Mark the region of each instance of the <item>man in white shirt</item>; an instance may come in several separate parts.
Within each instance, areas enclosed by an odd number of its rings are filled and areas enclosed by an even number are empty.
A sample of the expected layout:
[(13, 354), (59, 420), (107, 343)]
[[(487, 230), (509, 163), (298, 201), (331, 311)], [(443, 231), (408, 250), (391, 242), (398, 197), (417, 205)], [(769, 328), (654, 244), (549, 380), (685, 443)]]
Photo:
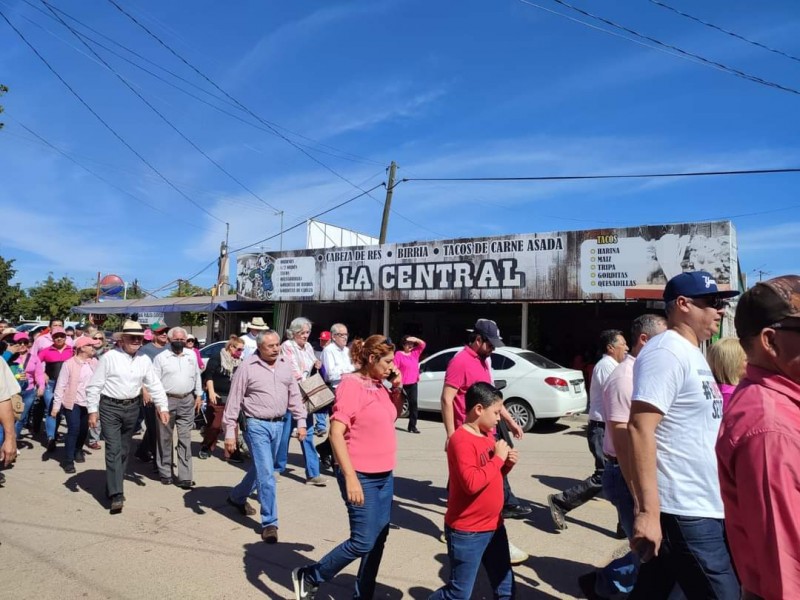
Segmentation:
[[(16, 458), (17, 450), (15, 427), (15, 419), (12, 407), (11, 397), (20, 393), (20, 386), (5, 360), (0, 360), (0, 466), (8, 467)], [(0, 471), (0, 486), (5, 482), (5, 477)]]
[(106, 492), (111, 501), (111, 514), (121, 513), (124, 504), (123, 477), (127, 463), (129, 448), (142, 401), (141, 391), (143, 386), (147, 388), (158, 411), (158, 418), (165, 424), (169, 419), (167, 398), (161, 383), (155, 376), (151, 359), (138, 353), (144, 336), (142, 325), (128, 319), (123, 325), (118, 346), (102, 355), (96, 370), (86, 389), (89, 425), (96, 428), (99, 417), (105, 440)]
[(169, 347), (154, 358), (154, 374), (162, 383), (168, 400), (169, 421), (158, 423), (158, 447), (156, 455), (156, 462), (162, 484), (169, 485), (173, 483), (172, 469), (173, 461), (173, 430), (177, 429), (178, 486), (184, 489), (190, 489), (194, 484), (192, 477), (191, 436), (195, 413), (200, 409), (202, 401), (202, 389), (200, 369), (194, 352), (185, 348), (188, 335), (185, 329), (177, 326), (168, 331)]
[(330, 331), (333, 343), (326, 345), (322, 352), (322, 363), (326, 381), (334, 390), (341, 380), (343, 374), (352, 373), (355, 369), (350, 358), (349, 348), (347, 348), (348, 336), (348, 328), (343, 324), (337, 323), (331, 326)]
[(709, 272), (684, 272), (667, 282), (664, 294), (669, 329), (649, 341), (634, 363), (634, 385), (628, 429), (632, 464), (631, 483), (637, 509), (631, 546), (643, 563), (631, 599), (667, 598), (676, 582), (688, 598), (711, 598), (739, 600), (740, 590), (726, 543), (715, 447), (722, 416), (722, 397), (708, 364), (698, 346), (717, 333), (729, 298), (739, 294), (735, 291), (721, 291)]
[(590, 477), (557, 495), (552, 494), (547, 497), (552, 520), (558, 530), (567, 529), (565, 514), (589, 501), (602, 491), (602, 478), (605, 461), (603, 453), (603, 443), (605, 426), (602, 408), (603, 389), (607, 379), (627, 354), (628, 347), (621, 330), (609, 329), (600, 333), (600, 346), (603, 352), (603, 356), (594, 367), (590, 389), (589, 421), (587, 431), (588, 447), (594, 458), (595, 470)]
[(245, 344), (241, 359), (244, 359), (254, 354), (257, 349), (257, 336), (263, 331), (268, 331), (269, 327), (262, 317), (255, 317), (245, 325), (247, 332), (242, 338)]

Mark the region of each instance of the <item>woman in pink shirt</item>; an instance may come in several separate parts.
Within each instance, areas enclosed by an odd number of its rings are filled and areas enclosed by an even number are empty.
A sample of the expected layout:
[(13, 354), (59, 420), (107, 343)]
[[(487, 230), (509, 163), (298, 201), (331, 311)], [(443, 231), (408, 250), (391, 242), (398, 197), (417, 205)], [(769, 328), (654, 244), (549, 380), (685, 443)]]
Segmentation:
[(395, 354), (395, 364), (401, 375), (403, 383), (403, 387), (408, 404), (409, 416), (408, 431), (417, 434), (421, 432), (417, 429), (418, 413), (417, 390), (419, 378), (419, 359), (427, 344), (422, 339), (407, 335), (402, 338), (400, 343), (401, 351)]
[(43, 396), (45, 384), (43, 373), (39, 367), (39, 359), (30, 352), (31, 341), (27, 333), (21, 332), (14, 334), (13, 341), (16, 351), (9, 363), (12, 372), (20, 385), (24, 408), (22, 415), (15, 425), (15, 430), (18, 443), (21, 437), (22, 430), (28, 421), (29, 414), (36, 398)]
[[(395, 348), (390, 339), (375, 334), (365, 340), (356, 339), (352, 344), (350, 352), (353, 362), (362, 366), (355, 373), (344, 375), (336, 391), (336, 399), (331, 417), (330, 438), (337, 464), (336, 475), (349, 514), (350, 538), (325, 555), (318, 563), (293, 570), (292, 577), (296, 599), (313, 598), (320, 584), (331, 579), (354, 560), (361, 560), (356, 580), (355, 598), (373, 598), (376, 578), (389, 528), (393, 491), (393, 471), (396, 460), (396, 440), (394, 424), (402, 409), (402, 378), (394, 367)], [(387, 389), (385, 382), (391, 383), (391, 391)]]
[(46, 385), (43, 397), (45, 409), (45, 427), (47, 438), (47, 452), (54, 452), (56, 445), (56, 435), (58, 427), (58, 419), (51, 416), (55, 385), (63, 365), (74, 353), (73, 348), (67, 345), (67, 337), (63, 327), (56, 326), (51, 329), (52, 345), (42, 349), (37, 353), (41, 364), (40, 370), (44, 373)]
[(94, 355), (101, 341), (82, 335), (75, 343), (75, 356), (65, 361), (59, 373), (54, 390), (54, 398), (50, 415), (54, 420), (62, 408), (67, 425), (66, 445), (66, 457), (61, 466), (68, 475), (76, 473), (74, 462), (85, 462), (84, 453), (82, 449), (88, 434), (88, 417), (86, 395), (86, 387), (95, 371), (98, 362)]

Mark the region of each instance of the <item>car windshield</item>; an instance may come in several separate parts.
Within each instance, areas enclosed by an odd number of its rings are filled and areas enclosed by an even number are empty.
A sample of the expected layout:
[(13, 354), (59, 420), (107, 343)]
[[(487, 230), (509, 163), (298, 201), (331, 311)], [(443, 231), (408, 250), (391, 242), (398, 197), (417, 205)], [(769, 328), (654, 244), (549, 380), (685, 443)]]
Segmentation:
[(519, 353), (516, 355), (531, 363), (538, 368), (547, 369), (559, 369), (564, 367), (547, 358), (531, 351), (524, 351)]

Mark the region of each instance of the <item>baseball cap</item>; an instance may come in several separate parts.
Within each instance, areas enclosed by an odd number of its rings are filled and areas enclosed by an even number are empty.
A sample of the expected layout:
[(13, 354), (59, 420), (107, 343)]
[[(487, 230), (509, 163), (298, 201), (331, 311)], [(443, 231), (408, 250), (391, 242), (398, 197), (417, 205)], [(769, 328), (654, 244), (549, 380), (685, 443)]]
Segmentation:
[(78, 349), (87, 346), (92, 345), (90, 346), (98, 347), (102, 344), (101, 340), (96, 340), (90, 337), (86, 336), (82, 336), (74, 343), (74, 348)]
[(505, 345), (500, 335), (499, 329), (495, 321), (487, 319), (478, 319), (475, 324), (473, 329), (468, 329), (468, 331), (480, 334), (483, 338), (491, 343), (495, 347), (503, 347)]
[(749, 337), (759, 334), (763, 328), (782, 323), (788, 319), (797, 321), (800, 326), (800, 275), (785, 275), (758, 283), (744, 293), (738, 303), (734, 321), (737, 332), (741, 338)]
[(24, 332), (19, 332), (14, 334), (13, 339), (14, 342), (25, 341), (29, 341), (30, 339), (28, 334)]
[(155, 323), (151, 324), (150, 329), (155, 333), (157, 333), (161, 331), (169, 329), (169, 327), (162, 323), (158, 322), (153, 322)]
[(55, 337), (57, 335), (64, 335), (66, 338), (66, 333), (64, 328), (62, 327), (57, 326), (52, 328), (51, 327), (50, 333), (51, 337)]
[(324, 341), (330, 341), (331, 339), (331, 335), (330, 331), (326, 330), (320, 333), (319, 340)]
[(741, 293), (733, 290), (722, 291), (718, 289), (716, 281), (710, 273), (703, 271), (695, 271), (693, 272), (684, 272), (670, 279), (666, 284), (663, 295), (664, 302), (672, 302), (680, 296), (691, 298), (707, 296), (715, 296), (723, 298), (728, 298), (736, 296)]

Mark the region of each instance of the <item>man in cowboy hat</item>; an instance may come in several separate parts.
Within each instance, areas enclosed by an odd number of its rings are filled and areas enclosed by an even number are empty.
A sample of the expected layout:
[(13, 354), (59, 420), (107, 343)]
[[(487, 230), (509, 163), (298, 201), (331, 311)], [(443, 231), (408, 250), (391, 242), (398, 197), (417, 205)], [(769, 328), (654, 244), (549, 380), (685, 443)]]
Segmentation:
[(257, 345), (256, 338), (260, 332), (269, 330), (269, 327), (262, 317), (255, 317), (249, 322), (245, 326), (247, 333), (242, 338), (245, 344), (242, 357), (243, 359), (248, 357), (255, 353), (257, 349)]
[(158, 412), (158, 417), (165, 425), (169, 420), (168, 402), (163, 386), (154, 373), (153, 364), (149, 357), (138, 353), (144, 336), (144, 330), (140, 324), (131, 320), (126, 320), (120, 333), (118, 346), (103, 355), (86, 389), (90, 427), (96, 427), (99, 417), (105, 439), (106, 491), (111, 501), (111, 514), (121, 513), (124, 504), (123, 477), (127, 462), (128, 452), (142, 401), (142, 388), (146, 387)]

